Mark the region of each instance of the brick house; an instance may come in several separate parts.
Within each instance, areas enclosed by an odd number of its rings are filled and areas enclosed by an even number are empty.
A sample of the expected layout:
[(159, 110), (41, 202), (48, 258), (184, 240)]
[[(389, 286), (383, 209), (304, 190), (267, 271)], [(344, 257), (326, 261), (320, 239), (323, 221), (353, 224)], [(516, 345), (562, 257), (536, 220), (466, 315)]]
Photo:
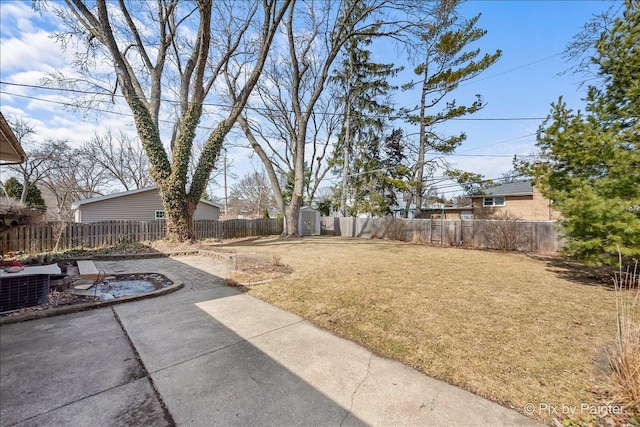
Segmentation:
[(484, 190), (484, 194), (472, 197), (473, 215), (474, 219), (492, 219), (504, 213), (508, 213), (520, 219), (527, 220), (554, 220), (559, 217), (559, 213), (552, 209), (551, 201), (545, 197), (532, 185), (531, 181), (524, 181), (504, 184), (500, 185)]

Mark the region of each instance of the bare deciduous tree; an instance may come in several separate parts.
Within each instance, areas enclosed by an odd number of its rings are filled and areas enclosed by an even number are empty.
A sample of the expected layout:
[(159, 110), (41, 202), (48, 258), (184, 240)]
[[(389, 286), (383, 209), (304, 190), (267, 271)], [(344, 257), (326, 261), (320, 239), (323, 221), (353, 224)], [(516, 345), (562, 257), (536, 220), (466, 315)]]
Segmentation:
[(104, 169), (108, 178), (119, 183), (127, 190), (147, 187), (153, 183), (149, 172), (150, 166), (149, 162), (142, 146), (138, 141), (121, 132), (119, 136), (114, 137), (109, 130), (105, 135), (95, 135), (81, 146), (79, 153), (89, 162), (93, 162)]
[[(166, 215), (167, 239), (194, 240), (192, 217), (221, 149), (223, 140), (240, 114), (260, 74), (276, 31), (292, 0), (263, 0), (259, 2), (198, 0), (194, 2), (174, 0), (159, 0), (155, 2), (121, 1), (113, 3), (102, 0), (65, 0), (66, 8), (54, 3), (53, 9), (67, 26), (67, 32), (57, 35), (64, 48), (81, 44), (87, 51), (78, 52), (76, 70), (85, 78), (80, 83), (112, 99), (119, 90), (133, 114), (135, 126), (151, 165), (150, 173), (160, 192)], [(237, 95), (230, 107), (221, 109), (209, 104), (218, 90), (220, 71), (228, 66), (232, 57), (242, 64)], [(194, 140), (198, 132), (203, 133), (204, 146), (194, 172), (188, 174)], [(167, 118), (172, 118), (173, 126), (170, 139), (162, 141), (164, 133), (161, 126)], [(99, 67), (105, 59), (112, 65), (116, 76)], [(64, 78), (60, 80), (66, 88), (73, 80)], [(172, 152), (170, 157), (163, 142), (167, 142)], [(217, 114), (214, 124), (207, 120)], [(200, 128), (204, 113), (206, 120)]]
[(74, 149), (62, 141), (49, 146), (50, 150), (57, 153), (50, 163), (50, 169), (42, 181), (42, 185), (53, 194), (56, 200), (55, 217), (60, 220), (68, 220), (72, 218), (71, 204), (76, 201), (103, 195), (106, 187), (110, 181), (104, 168), (90, 157), (86, 156), (80, 149)]
[(247, 203), (250, 208), (250, 214), (258, 218), (262, 217), (264, 210), (269, 208), (273, 200), (272, 196), (273, 192), (268, 177), (264, 171), (259, 171), (255, 170), (247, 174), (230, 188), (230, 197), (238, 199)]
[[(313, 166), (317, 172), (316, 189), (323, 172), (316, 166), (324, 158), (330, 136), (325, 129), (323, 136), (316, 131), (322, 128), (317, 121), (328, 116), (319, 112), (329, 106), (329, 97), (322, 98), (336, 58), (346, 42), (353, 37), (398, 34), (405, 21), (401, 21), (391, 10), (404, 17), (416, 11), (408, 9), (409, 1), (368, 0), (330, 1), (319, 2), (301, 0), (294, 3), (283, 22), (284, 30), (282, 46), (273, 52), (271, 66), (265, 70), (259, 91), (260, 99), (257, 111), (270, 123), (269, 130), (262, 128), (266, 124), (247, 115), (239, 117), (238, 122), (249, 142), (263, 163), (273, 187), (277, 203), (285, 213), (284, 236), (297, 236), (300, 209), (304, 198), (306, 177)], [(279, 172), (293, 172), (293, 189), (290, 200), (284, 201), (279, 183)], [(237, 83), (239, 74), (231, 70), (227, 74), (227, 82), (234, 101), (240, 93)], [(310, 162), (305, 161), (310, 155), (314, 156)], [(334, 123), (327, 128), (336, 128)], [(414, 2), (418, 7), (421, 2)]]
[(59, 153), (55, 151), (55, 147), (64, 142), (51, 140), (37, 146), (35, 135), (36, 133), (34, 127), (20, 117), (13, 120), (9, 120), (9, 124), (17, 139), (20, 145), (24, 147), (27, 153), (27, 160), (22, 163), (8, 166), (8, 168), (19, 175), (22, 186), (22, 193), (20, 199), (21, 204), (26, 203), (30, 188), (40, 183), (55, 166), (54, 163)]

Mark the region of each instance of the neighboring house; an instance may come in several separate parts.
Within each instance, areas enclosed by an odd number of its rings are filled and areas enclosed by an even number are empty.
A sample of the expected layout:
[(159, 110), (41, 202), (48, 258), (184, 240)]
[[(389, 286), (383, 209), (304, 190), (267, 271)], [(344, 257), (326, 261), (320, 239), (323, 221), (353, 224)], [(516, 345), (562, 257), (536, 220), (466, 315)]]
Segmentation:
[(474, 219), (491, 219), (503, 214), (508, 213), (520, 219), (527, 220), (552, 220), (557, 219), (559, 215), (551, 206), (551, 201), (545, 197), (536, 189), (532, 185), (531, 181), (521, 181), (500, 185), (484, 190), (484, 194), (472, 197), (473, 214)]
[[(113, 220), (155, 220), (164, 218), (164, 209), (158, 191), (154, 186), (82, 200), (73, 203), (71, 208), (74, 213), (74, 222), (93, 222)], [(194, 214), (194, 219), (211, 219), (218, 220), (220, 216), (220, 205), (201, 199)]]
[(1, 112), (0, 113), (0, 165), (7, 165), (23, 163), (27, 157), (23, 149)]
[(438, 219), (465, 220), (469, 220), (473, 219), (473, 212), (472, 207), (463, 207), (443, 206), (445, 207), (431, 208), (422, 208), (422, 217), (425, 218)]

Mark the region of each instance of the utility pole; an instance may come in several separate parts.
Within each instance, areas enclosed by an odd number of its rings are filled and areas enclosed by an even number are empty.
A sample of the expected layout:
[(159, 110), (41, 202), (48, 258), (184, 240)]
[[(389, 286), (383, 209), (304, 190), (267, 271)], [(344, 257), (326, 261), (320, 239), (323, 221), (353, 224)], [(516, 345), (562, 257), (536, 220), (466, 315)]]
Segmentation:
[(228, 206), (227, 185), (227, 151), (225, 147), (225, 149), (223, 166), (224, 186), (224, 208), (225, 220), (228, 219)]

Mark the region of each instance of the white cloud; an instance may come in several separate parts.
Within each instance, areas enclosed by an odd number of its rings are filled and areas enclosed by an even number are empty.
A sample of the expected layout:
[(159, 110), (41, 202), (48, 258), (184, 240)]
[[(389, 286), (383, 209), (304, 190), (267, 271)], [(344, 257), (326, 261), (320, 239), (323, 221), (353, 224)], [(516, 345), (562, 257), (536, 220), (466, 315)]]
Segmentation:
[(22, 85), (30, 85), (39, 86), (42, 78), (46, 76), (46, 72), (42, 71), (34, 70), (29, 70), (16, 73), (6, 77), (6, 81), (9, 83), (14, 83), (17, 85), (8, 85), (7, 90), (12, 93), (22, 95), (26, 95), (30, 93), (30, 88), (19, 86)]
[(23, 32), (29, 32), (34, 31), (37, 27), (33, 24), (32, 20), (36, 15), (33, 9), (29, 7), (27, 2), (4, 2), (0, 5), (1, 9), (1, 21), (3, 34), (17, 35)]
[(0, 52), (0, 60), (2, 64), (2, 74), (25, 70), (38, 70), (63, 67), (68, 63), (67, 59), (60, 51), (59, 47), (54, 40), (49, 37), (49, 33), (42, 30), (30, 33), (22, 33), (20, 38), (1, 38), (0, 43), (1, 47)]
[(8, 105), (5, 101), (5, 95), (3, 95), (0, 103), (2, 106), (2, 114), (6, 117), (4, 118), (15, 117), (21, 117), (25, 116), (25, 112), (23, 109), (14, 107), (10, 105)]

